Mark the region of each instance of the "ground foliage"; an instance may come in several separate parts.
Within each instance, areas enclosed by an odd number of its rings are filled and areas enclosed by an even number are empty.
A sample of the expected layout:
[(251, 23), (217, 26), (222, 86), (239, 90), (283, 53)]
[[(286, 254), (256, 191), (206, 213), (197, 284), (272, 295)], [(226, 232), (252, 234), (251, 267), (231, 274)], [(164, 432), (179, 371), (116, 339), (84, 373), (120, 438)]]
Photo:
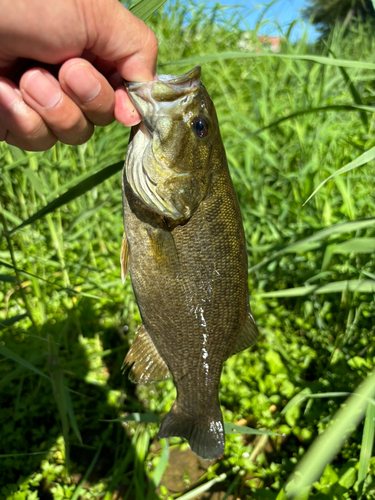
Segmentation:
[[(120, 174), (113, 175), (93, 188), (92, 175), (124, 159), (129, 132), (117, 123), (99, 130), (87, 144), (76, 148), (59, 144), (45, 153), (28, 153), (0, 144), (1, 189), (0, 297), (0, 497), (5, 499), (178, 498), (222, 498), (214, 490), (228, 493), (226, 498), (284, 498), (283, 485), (317, 436), (335, 423), (333, 417), (343, 402), (374, 369), (374, 327), (375, 239), (373, 162), (328, 181), (304, 207), (303, 203), (322, 180), (375, 146), (373, 120), (374, 72), (361, 66), (345, 68), (303, 60), (305, 54), (375, 63), (375, 38), (366, 25), (352, 25), (349, 35), (336, 30), (325, 45), (314, 48), (305, 38), (293, 44), (286, 40), (280, 52), (292, 57), (273, 57), (260, 43), (255, 34), (240, 28), (239, 18), (225, 19), (222, 10), (193, 4), (189, 7), (169, 4), (149, 21), (160, 43), (159, 72), (180, 74), (192, 66), (182, 60), (214, 55), (214, 61), (203, 63), (203, 80), (216, 105), (231, 173), (241, 206), (248, 247), (251, 305), (261, 333), (257, 347), (230, 358), (223, 368), (220, 396), (225, 421), (276, 432), (277, 436), (242, 434), (228, 435), (224, 458), (203, 468), (199, 485), (188, 468), (181, 471), (181, 486), (166, 480), (168, 472), (184, 461), (179, 440), (156, 442), (158, 416), (168, 411), (176, 394), (171, 380), (148, 387), (134, 387), (119, 370), (140, 319), (129, 280), (122, 286), (119, 265), (122, 224)], [(355, 429), (348, 419), (348, 435), (330, 465), (323, 452), (312, 457), (322, 468), (310, 492), (300, 492), (299, 498), (374, 498), (375, 461), (371, 457), (375, 406), (369, 403), (364, 421)], [(67, 191), (71, 201), (16, 230), (20, 224)], [(253, 53), (255, 57), (227, 56), (232, 52)]]

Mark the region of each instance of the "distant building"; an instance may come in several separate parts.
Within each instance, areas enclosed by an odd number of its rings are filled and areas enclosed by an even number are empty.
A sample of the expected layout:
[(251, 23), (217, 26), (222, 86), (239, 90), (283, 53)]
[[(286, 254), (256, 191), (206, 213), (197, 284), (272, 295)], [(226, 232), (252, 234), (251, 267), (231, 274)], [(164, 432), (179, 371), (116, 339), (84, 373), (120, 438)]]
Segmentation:
[(264, 36), (260, 35), (256, 38), (260, 41), (264, 48), (268, 48), (269, 49), (273, 52), (279, 52), (280, 50), (281, 45), (285, 40), (286, 39), (280, 37), (276, 37)]
[(264, 35), (259, 35), (255, 37), (253, 33), (249, 32), (242, 33), (241, 39), (238, 41), (238, 45), (241, 49), (258, 52), (261, 52), (260, 44), (264, 49), (274, 52), (280, 52), (281, 46), (285, 41), (285, 38), (275, 36), (275, 37)]

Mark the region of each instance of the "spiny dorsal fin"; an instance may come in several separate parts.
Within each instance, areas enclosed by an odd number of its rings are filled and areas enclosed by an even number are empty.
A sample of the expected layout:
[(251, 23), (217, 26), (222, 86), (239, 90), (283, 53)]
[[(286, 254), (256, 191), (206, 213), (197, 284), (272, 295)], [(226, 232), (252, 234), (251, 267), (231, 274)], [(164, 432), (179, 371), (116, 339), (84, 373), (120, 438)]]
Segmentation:
[(156, 381), (164, 380), (170, 377), (169, 370), (166, 364), (158, 352), (152, 340), (142, 324), (138, 330), (137, 335), (130, 348), (125, 358), (122, 369), (125, 370), (127, 364), (131, 366), (129, 374), (129, 378), (132, 382), (145, 384)]
[(246, 349), (255, 343), (258, 337), (258, 329), (254, 319), (250, 311), (244, 326), (242, 330), (239, 334), (236, 340), (235, 344), (231, 353), (233, 355)]
[(125, 232), (124, 230), (123, 236), (120, 254), (121, 272), (121, 278), (123, 283), (124, 283), (129, 269), (129, 247)]

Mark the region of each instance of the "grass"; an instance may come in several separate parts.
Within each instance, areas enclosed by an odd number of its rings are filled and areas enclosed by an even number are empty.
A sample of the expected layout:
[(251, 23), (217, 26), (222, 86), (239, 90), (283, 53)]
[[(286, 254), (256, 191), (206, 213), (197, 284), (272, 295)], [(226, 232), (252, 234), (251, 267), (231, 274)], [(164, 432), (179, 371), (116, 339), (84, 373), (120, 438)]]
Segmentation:
[[(27, 153), (0, 143), (1, 192), (0, 291), (0, 497), (6, 499), (111, 499), (196, 498), (206, 492), (220, 491), (229, 498), (335, 498), (374, 498), (375, 461), (372, 455), (374, 420), (374, 332), (375, 236), (373, 169), (375, 138), (373, 122), (375, 39), (367, 24), (354, 25), (346, 37), (337, 27), (326, 44), (311, 46), (305, 38), (294, 44), (287, 38), (279, 55), (271, 54), (260, 46), (255, 34), (244, 33), (236, 16), (228, 20), (219, 5), (209, 11), (201, 4), (182, 5), (169, 3), (148, 21), (157, 34), (160, 46), (159, 71), (180, 74), (201, 61), (203, 80), (216, 105), (231, 172), (241, 207), (248, 246), (250, 301), (261, 332), (257, 347), (228, 359), (223, 369), (220, 396), (225, 422), (276, 434), (245, 434), (243, 429), (227, 436), (225, 456), (196, 475), (197, 463), (178, 439), (157, 443), (158, 418), (169, 409), (176, 393), (171, 380), (148, 387), (134, 387), (119, 370), (140, 319), (129, 280), (121, 285), (119, 259), (122, 232), (122, 207), (119, 169), (125, 155), (129, 131), (116, 124), (97, 130), (88, 144), (74, 148), (60, 144), (45, 153)], [(170, 479), (170, 470), (180, 471), (178, 482)], [(303, 204), (320, 184), (316, 195)]]

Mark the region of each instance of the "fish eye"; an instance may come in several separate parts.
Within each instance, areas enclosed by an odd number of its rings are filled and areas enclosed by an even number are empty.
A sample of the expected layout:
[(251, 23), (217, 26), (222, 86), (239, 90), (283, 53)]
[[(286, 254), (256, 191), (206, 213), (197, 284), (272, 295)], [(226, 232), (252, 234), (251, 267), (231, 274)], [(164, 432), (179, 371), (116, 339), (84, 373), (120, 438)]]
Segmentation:
[(204, 138), (207, 135), (208, 131), (208, 126), (207, 122), (201, 117), (199, 116), (195, 118), (194, 119), (191, 124), (194, 132), (196, 136), (200, 138)]

